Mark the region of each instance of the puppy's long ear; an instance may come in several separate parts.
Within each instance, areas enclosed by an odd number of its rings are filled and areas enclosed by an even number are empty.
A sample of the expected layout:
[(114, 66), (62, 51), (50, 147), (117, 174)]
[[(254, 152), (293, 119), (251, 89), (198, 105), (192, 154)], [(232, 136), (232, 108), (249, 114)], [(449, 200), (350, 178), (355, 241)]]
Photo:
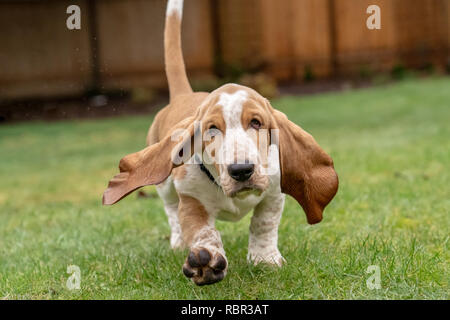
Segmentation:
[(321, 222), (324, 208), (332, 199), (336, 193), (338, 188), (338, 177), (334, 169), (333, 162), (330, 156), (323, 151), (311, 135), (289, 120), (284, 114), (272, 108), (276, 124), (279, 130), (279, 145), (281, 173), (281, 186), (282, 192), (290, 195), (296, 199), (305, 211), (308, 223), (313, 224)]
[(188, 128), (184, 135), (179, 137), (182, 139), (173, 139), (171, 133), (159, 142), (148, 147), (138, 152), (128, 155), (121, 159), (119, 166), (120, 172), (109, 181), (108, 187), (103, 195), (103, 205), (110, 205), (119, 201), (135, 190), (143, 186), (160, 184), (170, 175), (173, 168), (182, 164), (181, 157), (184, 161), (190, 158), (182, 154), (187, 145), (191, 151), (192, 149), (191, 145), (194, 132), (194, 126), (193, 121), (187, 121), (176, 129)]

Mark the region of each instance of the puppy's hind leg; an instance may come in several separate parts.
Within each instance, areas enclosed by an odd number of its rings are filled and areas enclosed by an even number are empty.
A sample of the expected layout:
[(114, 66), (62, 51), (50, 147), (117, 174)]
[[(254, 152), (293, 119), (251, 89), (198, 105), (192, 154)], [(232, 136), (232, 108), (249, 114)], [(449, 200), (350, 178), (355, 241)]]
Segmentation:
[(166, 181), (156, 187), (157, 191), (159, 195), (163, 201), (165, 210), (171, 230), (170, 243), (172, 249), (184, 248), (184, 243), (182, 238), (182, 234), (178, 216), (178, 212), (179, 198), (174, 186), (172, 177), (169, 177)]

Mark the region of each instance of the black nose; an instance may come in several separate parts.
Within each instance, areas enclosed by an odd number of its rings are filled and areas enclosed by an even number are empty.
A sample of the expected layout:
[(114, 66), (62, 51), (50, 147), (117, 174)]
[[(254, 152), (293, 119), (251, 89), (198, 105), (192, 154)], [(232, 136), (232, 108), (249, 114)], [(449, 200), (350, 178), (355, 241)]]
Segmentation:
[(253, 173), (254, 171), (254, 164), (233, 164), (228, 166), (228, 172), (231, 177), (235, 180), (240, 181), (245, 181), (249, 179)]

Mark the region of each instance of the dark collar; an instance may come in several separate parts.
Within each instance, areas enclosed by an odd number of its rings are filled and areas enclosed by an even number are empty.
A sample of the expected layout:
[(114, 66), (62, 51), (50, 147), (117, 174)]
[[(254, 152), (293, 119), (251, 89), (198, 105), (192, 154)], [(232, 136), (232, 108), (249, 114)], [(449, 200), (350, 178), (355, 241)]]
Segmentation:
[(199, 166), (201, 171), (206, 174), (206, 175), (212, 183), (213, 182), (216, 186), (220, 187), (219, 185), (214, 178), (210, 171), (205, 167), (203, 163), (200, 163)]
[(202, 172), (205, 173), (205, 174), (211, 182), (213, 182), (216, 186), (220, 187), (220, 186), (216, 181), (210, 171), (204, 166), (203, 162), (202, 162), (197, 154), (194, 155), (196, 163), (199, 163), (199, 167)]

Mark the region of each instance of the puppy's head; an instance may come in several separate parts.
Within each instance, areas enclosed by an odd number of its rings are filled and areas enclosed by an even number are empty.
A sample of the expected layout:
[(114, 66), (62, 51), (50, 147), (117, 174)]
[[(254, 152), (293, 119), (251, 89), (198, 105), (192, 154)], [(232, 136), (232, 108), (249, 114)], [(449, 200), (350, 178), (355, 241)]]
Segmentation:
[(281, 179), (281, 191), (294, 197), (303, 207), (309, 223), (321, 222), (323, 209), (331, 200), (337, 191), (338, 181), (331, 158), (322, 150), (311, 136), (289, 120), (284, 114), (272, 108), (269, 102), (255, 91), (239, 85), (229, 84), (214, 91), (202, 102), (195, 115), (178, 124), (171, 133), (159, 142), (139, 152), (129, 155), (122, 159), (119, 166), (121, 173), (113, 178), (104, 194), (103, 204), (113, 204), (135, 190), (143, 186), (161, 183), (169, 176), (173, 168), (180, 165), (196, 165), (195, 160), (200, 155), (204, 164), (213, 175), (225, 194), (230, 197), (244, 197), (250, 193), (260, 193), (267, 189), (270, 175), (279, 175)]
[(254, 91), (245, 87), (234, 85), (226, 85), (213, 92), (205, 105), (205, 111), (201, 120), (203, 132), (203, 161), (217, 176), (218, 183), (226, 195), (231, 197), (238, 196), (244, 196), (250, 192), (261, 193), (268, 187), (269, 181), (267, 171), (268, 162), (267, 157), (269, 149), (271, 118), (263, 99)]

